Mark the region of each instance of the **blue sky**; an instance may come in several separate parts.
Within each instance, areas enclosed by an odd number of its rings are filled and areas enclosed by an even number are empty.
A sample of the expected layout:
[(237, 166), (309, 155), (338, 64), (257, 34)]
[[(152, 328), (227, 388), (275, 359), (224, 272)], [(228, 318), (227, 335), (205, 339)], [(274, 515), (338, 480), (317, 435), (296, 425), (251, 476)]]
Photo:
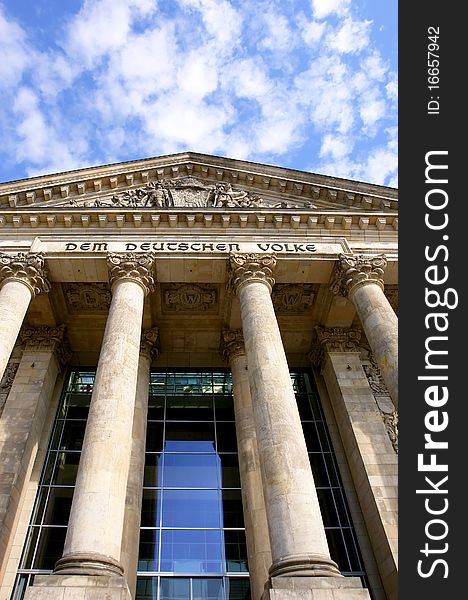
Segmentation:
[(187, 151), (219, 155), (387, 185), (397, 186), (397, 0), (0, 0), (0, 182), (83, 167)]

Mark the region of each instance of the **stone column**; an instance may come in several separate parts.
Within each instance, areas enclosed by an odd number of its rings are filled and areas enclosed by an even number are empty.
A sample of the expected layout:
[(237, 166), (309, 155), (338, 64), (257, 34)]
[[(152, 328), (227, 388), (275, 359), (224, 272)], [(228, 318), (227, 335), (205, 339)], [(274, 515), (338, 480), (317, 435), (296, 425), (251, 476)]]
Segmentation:
[(247, 254), (231, 256), (232, 283), (239, 298), (255, 424), (272, 555), (270, 577), (285, 575), (290, 577), (311, 576), (341, 576), (337, 565), (331, 560), (306, 446), (283, 345), (271, 298), (271, 293), (274, 282), (272, 274), (277, 262), (273, 256)]
[(132, 598), (135, 596), (139, 547), (140, 528), (143, 488), (145, 457), (148, 401), (151, 362), (158, 352), (158, 337), (159, 331), (156, 327), (143, 332), (141, 341), (136, 395), (132, 434), (132, 447), (129, 474), (128, 474), (124, 524), (122, 538), (121, 561)]
[(376, 361), (386, 384), (395, 407), (398, 409), (398, 321), (397, 317), (384, 293), (383, 275), (387, 262), (385, 256), (370, 257), (361, 255), (357, 256), (350, 256), (340, 255), (339, 263), (331, 289), (334, 294), (339, 293), (348, 298), (354, 304)]
[[(360, 331), (355, 329), (329, 328), (316, 327), (316, 345), (310, 356), (313, 364), (321, 369), (333, 409), (353, 480), (386, 597), (390, 600), (398, 598), (397, 541), (397, 528), (398, 508), (397, 504), (398, 460), (392, 441), (395, 432), (387, 431), (385, 416), (381, 414), (360, 359)], [(371, 585), (375, 575), (369, 571), (368, 575)]]
[(92, 396), (63, 555), (56, 565), (53, 573), (62, 574), (122, 576), (123, 569), (120, 563), (122, 534), (124, 521), (126, 492), (132, 445), (132, 434), (144, 300), (146, 294), (153, 289), (154, 284), (152, 272), (153, 256), (129, 254), (109, 254), (108, 259), (109, 276), (112, 293), (112, 299), (103, 339)]
[(4, 409), (0, 423), (0, 576), (4, 570), (2, 558), (8, 559), (8, 549), (11, 544), (26, 491), (25, 484), (30, 478), (57, 377), (63, 364), (67, 362), (70, 354), (64, 341), (65, 325), (57, 327), (48, 327), (26, 328), (20, 335), (21, 344), (24, 348)]
[(272, 560), (259, 460), (248, 374), (247, 362), (243, 337), (240, 330), (233, 331), (225, 330), (222, 334), (221, 350), (223, 358), (228, 361), (232, 372), (235, 416), (242, 498), (245, 526), (251, 589), (252, 600), (260, 600), (266, 583), (269, 577), (268, 570)]
[(0, 253), (0, 379), (2, 378), (31, 300), (38, 294), (49, 291), (50, 287), (47, 277), (43, 254), (33, 254), (19, 253), (15, 255), (11, 255)]

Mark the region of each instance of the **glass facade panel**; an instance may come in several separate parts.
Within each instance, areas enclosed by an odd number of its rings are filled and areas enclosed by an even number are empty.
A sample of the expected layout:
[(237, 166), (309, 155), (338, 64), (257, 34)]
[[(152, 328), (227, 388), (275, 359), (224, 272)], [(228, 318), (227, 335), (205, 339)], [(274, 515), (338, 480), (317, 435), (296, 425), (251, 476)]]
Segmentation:
[[(227, 371), (174, 372), (151, 373), (138, 569), (139, 573), (136, 600), (156, 600), (180, 598), (186, 600), (250, 600), (248, 569), (233, 406), (231, 374)], [(94, 379), (94, 371), (75, 370), (71, 372), (55, 422), (12, 600), (22, 600), (25, 586), (30, 584), (35, 572), (50, 572), (62, 553)], [(337, 561), (344, 574), (364, 577), (364, 571), (346, 503), (340, 478), (314, 382), (307, 372), (298, 371), (291, 374), (301, 416), (332, 558)]]

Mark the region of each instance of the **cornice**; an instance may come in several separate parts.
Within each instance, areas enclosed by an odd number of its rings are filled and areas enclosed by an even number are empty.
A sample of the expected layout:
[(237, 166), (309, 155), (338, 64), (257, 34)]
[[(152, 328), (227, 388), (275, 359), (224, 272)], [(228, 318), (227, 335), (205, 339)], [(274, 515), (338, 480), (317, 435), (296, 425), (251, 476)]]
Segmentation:
[(180, 154), (113, 165), (101, 166), (0, 184), (0, 207), (11, 208), (31, 207), (38, 205), (49, 210), (47, 203), (62, 202), (66, 200), (91, 200), (142, 187), (149, 183), (171, 178), (193, 176), (212, 184), (222, 182), (268, 196), (276, 201), (288, 200), (317, 201), (333, 210), (351, 210), (372, 211), (395, 214), (398, 206), (396, 189), (266, 165), (191, 153)]
[(203, 230), (207, 229), (262, 230), (285, 230), (320, 231), (335, 234), (339, 232), (345, 235), (352, 231), (396, 233), (398, 229), (398, 215), (379, 212), (320, 211), (287, 209), (280, 210), (265, 208), (235, 210), (196, 208), (174, 208), (157, 211), (151, 208), (122, 209), (124, 208), (52, 207), (46, 211), (29, 207), (19, 207), (15, 209), (0, 210), (0, 229), (16, 231), (34, 230), (36, 234), (62, 229), (66, 231), (83, 229), (87, 231), (91, 229), (121, 230), (144, 229), (184, 229)]

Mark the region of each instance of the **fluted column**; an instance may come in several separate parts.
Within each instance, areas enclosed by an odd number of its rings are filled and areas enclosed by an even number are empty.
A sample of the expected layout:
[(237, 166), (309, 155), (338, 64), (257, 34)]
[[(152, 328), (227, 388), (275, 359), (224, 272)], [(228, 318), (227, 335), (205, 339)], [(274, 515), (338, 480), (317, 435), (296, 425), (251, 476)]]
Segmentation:
[(138, 376), (132, 434), (132, 450), (127, 485), (125, 516), (122, 539), (121, 561), (132, 598), (135, 596), (139, 547), (140, 527), (145, 460), (148, 401), (151, 363), (158, 352), (158, 335), (160, 331), (156, 328), (143, 331), (140, 348), (140, 354), (138, 368)]
[(38, 294), (49, 291), (50, 285), (48, 281), (43, 254), (32, 254), (20, 253), (13, 255), (0, 253), (0, 379), (2, 378), (31, 300)]
[(272, 274), (277, 262), (273, 256), (247, 254), (231, 256), (232, 283), (239, 298), (254, 416), (272, 556), (271, 577), (282, 575), (293, 576), (340, 576), (337, 565), (331, 560), (301, 424), (283, 345), (271, 298), (271, 292), (274, 282)]
[(245, 525), (249, 568), (251, 592), (252, 600), (260, 600), (265, 584), (268, 580), (268, 570), (271, 563), (271, 552), (259, 460), (248, 374), (247, 362), (243, 337), (241, 331), (224, 330), (222, 334), (222, 354), (224, 359), (228, 361), (231, 369), (233, 381), (233, 392), (242, 499)]
[(54, 571), (59, 574), (108, 575), (121, 575), (123, 571), (120, 561), (127, 483), (131, 455), (133, 422), (137, 381), (143, 308), (145, 295), (153, 289), (154, 284), (152, 272), (153, 256), (128, 254), (109, 254), (108, 259), (109, 278), (112, 292), (112, 299), (103, 339), (92, 396), (63, 555), (56, 565)]
[(368, 341), (394, 404), (398, 410), (398, 321), (397, 317), (384, 293), (383, 274), (387, 264), (385, 256), (370, 257), (361, 255), (357, 256), (350, 256), (340, 255), (339, 262), (331, 288), (333, 293), (339, 293), (348, 298), (354, 304)]

